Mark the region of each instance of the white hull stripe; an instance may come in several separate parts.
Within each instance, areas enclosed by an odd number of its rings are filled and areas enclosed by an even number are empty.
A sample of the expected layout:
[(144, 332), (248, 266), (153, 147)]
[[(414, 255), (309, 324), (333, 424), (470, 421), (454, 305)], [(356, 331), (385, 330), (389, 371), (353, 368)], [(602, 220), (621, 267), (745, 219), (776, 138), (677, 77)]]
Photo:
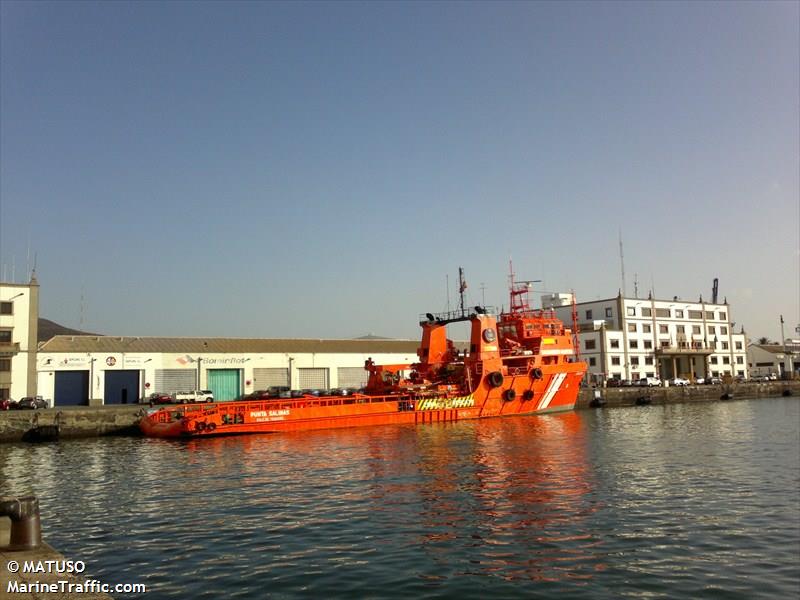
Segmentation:
[(559, 390), (561, 385), (566, 377), (566, 373), (560, 373), (551, 379), (551, 381), (542, 399), (537, 407), (537, 410), (542, 410), (548, 407), (549, 404), (555, 395)]

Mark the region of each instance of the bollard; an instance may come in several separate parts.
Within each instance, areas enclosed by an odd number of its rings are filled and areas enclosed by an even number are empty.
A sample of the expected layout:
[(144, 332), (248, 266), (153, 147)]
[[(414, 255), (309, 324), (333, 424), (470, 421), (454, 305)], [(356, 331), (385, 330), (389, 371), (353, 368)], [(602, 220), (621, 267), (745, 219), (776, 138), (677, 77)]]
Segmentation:
[(33, 550), (41, 546), (42, 541), (41, 534), (41, 524), (38, 499), (34, 496), (27, 496), (23, 497), (0, 497), (0, 516), (7, 516), (11, 519), (10, 540), (9, 546), (0, 547), (0, 551)]

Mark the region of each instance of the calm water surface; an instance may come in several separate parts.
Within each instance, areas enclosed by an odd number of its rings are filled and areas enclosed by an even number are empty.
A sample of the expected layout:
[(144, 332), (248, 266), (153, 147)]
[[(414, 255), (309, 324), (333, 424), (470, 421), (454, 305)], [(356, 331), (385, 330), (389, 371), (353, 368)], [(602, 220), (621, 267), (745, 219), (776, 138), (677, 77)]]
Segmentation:
[(0, 445), (0, 495), (32, 492), (40, 496), (46, 540), (71, 558), (85, 561), (89, 575), (106, 583), (146, 583), (149, 598), (289, 598), (293, 597), (572, 598), (797, 598), (800, 594), (800, 400), (776, 399), (627, 408), (427, 426), (393, 426), (181, 442), (127, 438), (81, 440), (42, 445)]

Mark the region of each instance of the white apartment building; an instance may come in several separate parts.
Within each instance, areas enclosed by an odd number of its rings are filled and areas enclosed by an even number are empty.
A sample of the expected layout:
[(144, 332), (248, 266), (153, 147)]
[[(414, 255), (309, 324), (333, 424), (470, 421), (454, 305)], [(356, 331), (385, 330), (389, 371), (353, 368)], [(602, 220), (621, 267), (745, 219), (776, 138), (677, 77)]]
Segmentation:
[(36, 357), (38, 330), (39, 286), (34, 275), (28, 284), (21, 284), (0, 282), (0, 400), (11, 398), (18, 400), (24, 397), (36, 395), (37, 376), (36, 371)]
[[(680, 300), (676, 297), (671, 300), (644, 299), (623, 297), (620, 293), (616, 298), (578, 303), (577, 308), (581, 359), (588, 363), (590, 377), (595, 381), (604, 381), (611, 378), (633, 380), (651, 376), (659, 377), (663, 380), (678, 377), (690, 379), (713, 377), (748, 377), (748, 367), (745, 332), (734, 333), (730, 307), (726, 302), (721, 304)], [(542, 296), (542, 308), (553, 309), (566, 324), (572, 323), (572, 294), (551, 294)]]

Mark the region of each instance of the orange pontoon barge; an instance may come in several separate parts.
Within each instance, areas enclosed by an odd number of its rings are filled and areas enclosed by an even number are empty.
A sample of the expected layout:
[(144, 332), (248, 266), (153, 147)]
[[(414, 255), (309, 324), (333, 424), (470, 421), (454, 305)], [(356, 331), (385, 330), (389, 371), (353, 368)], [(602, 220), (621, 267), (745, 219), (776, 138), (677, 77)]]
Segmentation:
[[(443, 422), (511, 415), (536, 414), (573, 409), (587, 365), (576, 358), (573, 333), (551, 311), (530, 309), (527, 282), (515, 283), (512, 272), (510, 310), (496, 317), (491, 310), (481, 306), (467, 311), (463, 305), (463, 281), (461, 310), (437, 314), (428, 313), (421, 318), (422, 341), (417, 353), (419, 361), (412, 364), (378, 365), (369, 360), (364, 364), (370, 375), (364, 393), (344, 397), (332, 396), (236, 401), (204, 405), (193, 404), (160, 408), (141, 418), (140, 427), (146, 436), (176, 438), (228, 434), (263, 433), (386, 424)], [(447, 335), (446, 325), (457, 322), (469, 322), (471, 326), (470, 345), (467, 351), (459, 352)]]

